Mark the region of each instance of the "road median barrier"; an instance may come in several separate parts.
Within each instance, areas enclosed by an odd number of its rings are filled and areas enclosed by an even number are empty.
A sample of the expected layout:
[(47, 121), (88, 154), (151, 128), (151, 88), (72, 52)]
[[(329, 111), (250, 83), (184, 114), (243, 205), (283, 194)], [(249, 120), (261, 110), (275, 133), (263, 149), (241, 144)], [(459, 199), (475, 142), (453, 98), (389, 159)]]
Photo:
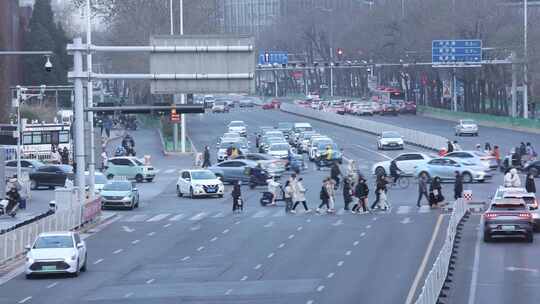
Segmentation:
[(375, 135), (379, 135), (385, 131), (394, 131), (399, 133), (407, 144), (413, 145), (438, 152), (441, 149), (447, 146), (448, 139), (444, 137), (416, 130), (400, 127), (393, 125), (382, 123), (345, 115), (341, 115), (334, 113), (320, 111), (291, 104), (283, 103), (281, 106), (281, 111), (288, 113), (313, 119), (361, 131)]

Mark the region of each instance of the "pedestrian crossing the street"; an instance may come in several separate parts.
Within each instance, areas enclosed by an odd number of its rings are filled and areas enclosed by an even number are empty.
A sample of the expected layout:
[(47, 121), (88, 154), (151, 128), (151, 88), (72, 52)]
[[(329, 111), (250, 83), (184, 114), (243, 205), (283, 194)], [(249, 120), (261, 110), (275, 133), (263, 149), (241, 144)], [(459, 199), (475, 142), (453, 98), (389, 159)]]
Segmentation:
[[(149, 223), (164, 222), (171, 222), (182, 221), (195, 222), (207, 219), (216, 219), (234, 216), (231, 211), (196, 212), (164, 213), (141, 213), (130, 215), (124, 215), (120, 218), (119, 222), (145, 222)], [(283, 207), (274, 208), (268, 207), (270, 208), (246, 211), (238, 216), (241, 216), (255, 219), (268, 218), (273, 218), (289, 216), (313, 216), (318, 214), (314, 212), (306, 213), (303, 211), (299, 211), (295, 214), (287, 214)], [(376, 211), (375, 214), (391, 214), (401, 216), (415, 214), (440, 213), (438, 209), (432, 209), (428, 206), (423, 206), (419, 208), (415, 206), (409, 206), (403, 205), (391, 208), (387, 211)], [(338, 209), (333, 215), (338, 216), (355, 216), (349, 212), (342, 209)]]

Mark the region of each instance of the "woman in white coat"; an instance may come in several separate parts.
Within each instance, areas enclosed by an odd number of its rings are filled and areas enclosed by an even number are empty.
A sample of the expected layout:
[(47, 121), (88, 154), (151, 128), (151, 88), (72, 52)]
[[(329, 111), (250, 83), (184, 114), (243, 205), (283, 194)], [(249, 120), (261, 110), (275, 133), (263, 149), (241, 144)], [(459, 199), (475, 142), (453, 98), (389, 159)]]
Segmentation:
[(512, 168), (505, 174), (504, 179), (504, 186), (507, 187), (521, 187), (521, 181), (516, 168)]
[(293, 193), (293, 197), (294, 205), (291, 211), (292, 213), (296, 213), (295, 209), (300, 203), (304, 206), (305, 212), (310, 212), (309, 208), (307, 206), (305, 195), (306, 190), (303, 185), (302, 181), (303, 179), (302, 178), (298, 178), (295, 184), (294, 190)]

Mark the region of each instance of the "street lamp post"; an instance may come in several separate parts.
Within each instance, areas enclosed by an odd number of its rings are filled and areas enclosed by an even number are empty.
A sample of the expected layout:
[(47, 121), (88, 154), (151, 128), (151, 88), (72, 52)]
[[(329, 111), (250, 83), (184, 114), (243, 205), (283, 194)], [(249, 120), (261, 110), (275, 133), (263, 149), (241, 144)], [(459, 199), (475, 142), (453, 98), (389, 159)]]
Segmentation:
[(523, 96), (523, 118), (528, 119), (528, 50), (527, 46), (528, 32), (528, 0), (524, 0), (524, 73)]
[[(91, 111), (87, 113), (88, 116), (90, 136), (89, 135), (90, 149), (89, 164), (88, 168), (89, 172), (89, 186), (90, 198), (94, 199), (95, 193), (95, 150), (94, 117), (94, 113)], [(90, 0), (87, 0), (86, 21), (87, 25), (86, 32), (86, 38), (87, 46), (90, 47), (91, 43), (91, 4)], [(87, 107), (93, 107), (93, 82), (89, 77), (87, 84)], [(92, 72), (92, 56), (91, 52), (87, 52), (87, 69), (90, 76)], [(84, 191), (86, 189), (80, 189), (80, 191)]]
[[(181, 124), (181, 135), (180, 133), (181, 141), (181, 152), (186, 153), (186, 129), (185, 114), (182, 113), (180, 116)], [(170, 35), (174, 35), (174, 23), (173, 4), (173, 0), (169, 0), (170, 18)], [(175, 151), (178, 147), (178, 124), (173, 124), (173, 145)], [(183, 0), (179, 0), (180, 12), (180, 35), (184, 35), (183, 12)], [(181, 98), (180, 103), (185, 105), (186, 101), (186, 95), (181, 93), (180, 98)], [(176, 104), (175, 100), (172, 102)], [(173, 94), (173, 100), (174, 96)]]

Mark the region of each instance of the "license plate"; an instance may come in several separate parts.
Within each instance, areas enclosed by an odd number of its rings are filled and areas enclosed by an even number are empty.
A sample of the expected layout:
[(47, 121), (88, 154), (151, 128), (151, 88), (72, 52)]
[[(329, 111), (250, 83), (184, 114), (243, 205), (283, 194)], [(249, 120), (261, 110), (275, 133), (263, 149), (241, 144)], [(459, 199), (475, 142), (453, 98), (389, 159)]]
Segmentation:
[(501, 228), (501, 230), (506, 231), (511, 231), (515, 230), (515, 226), (511, 225), (503, 225)]
[(396, 146), (398, 144), (392, 143), (391, 142), (390, 146)]
[(207, 192), (210, 193), (215, 193), (216, 191), (216, 189), (208, 189)]
[(49, 265), (47, 266), (43, 266), (40, 268), (44, 271), (54, 271), (56, 270), (56, 266), (52, 265), (53, 266)]

